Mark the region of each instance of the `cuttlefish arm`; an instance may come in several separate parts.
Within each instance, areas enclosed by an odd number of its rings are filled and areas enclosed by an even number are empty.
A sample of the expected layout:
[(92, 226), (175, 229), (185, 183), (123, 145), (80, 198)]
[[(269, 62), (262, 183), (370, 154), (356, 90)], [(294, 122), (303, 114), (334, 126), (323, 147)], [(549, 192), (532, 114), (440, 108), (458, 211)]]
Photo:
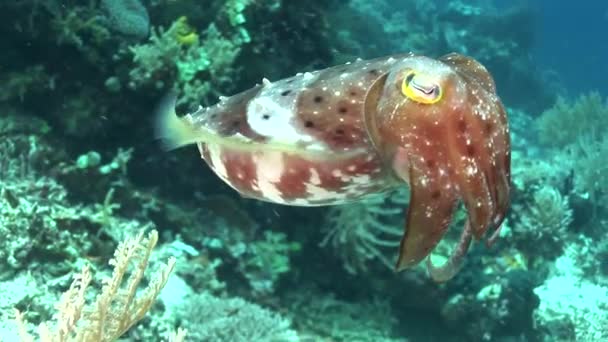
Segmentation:
[(473, 237), (479, 241), (488, 229), (495, 229), (487, 244), (495, 241), (509, 203), (510, 161), (510, 144), (505, 110), (495, 92), (494, 82), (485, 68), (473, 59), (455, 54), (450, 54), (437, 60), (416, 56), (406, 59), (384, 78), (381, 84), (374, 86), (370, 91), (372, 101), (366, 104), (366, 125), (376, 148), (387, 156), (398, 178), (408, 183), (411, 190), (411, 198), (407, 213), (405, 232), (401, 242), (396, 269), (401, 270), (415, 265), (428, 256), (442, 238), (450, 224), (458, 200), (462, 200), (467, 211), (467, 219), (460, 240), (446, 263), (438, 267), (427, 261), (429, 273), (436, 281), (444, 281), (454, 276), (460, 267)]
[[(449, 227), (458, 198), (456, 189), (452, 185), (452, 181), (446, 170), (447, 161), (445, 153), (436, 153), (438, 140), (434, 143), (427, 141), (423, 144), (408, 144), (410, 148), (398, 147), (394, 153), (389, 153), (392, 157), (392, 167), (396, 172), (398, 177), (408, 183), (410, 188), (410, 201), (407, 211), (405, 232), (400, 244), (398, 260), (396, 266), (397, 271), (411, 267), (422, 261), (440, 241)], [(376, 83), (370, 88), (365, 105), (365, 112), (366, 126), (376, 148), (380, 150), (390, 149), (390, 145), (386, 144), (384, 139), (386, 132), (381, 132), (377, 119), (376, 111), (388, 78), (388, 74), (380, 77)], [(463, 239), (449, 260), (443, 265), (439, 267), (434, 266), (428, 257), (427, 264), (430, 275), (436, 281), (445, 281), (454, 276), (460, 265), (470, 242), (470, 234), (463, 234)], [(415, 126), (419, 137), (420, 130), (431, 129), (431, 135), (438, 137), (447, 135), (444, 126), (433, 125), (432, 127)], [(410, 150), (413, 146), (415, 153)]]
[(416, 265), (426, 257), (438, 243), (444, 235), (448, 228), (457, 202), (457, 194), (451, 185), (451, 179), (438, 168), (435, 160), (417, 160), (408, 156), (406, 151), (400, 148), (397, 153), (394, 166), (398, 169), (408, 171), (399, 175), (408, 180), (410, 191), (410, 201), (407, 211), (405, 232), (400, 244), (399, 256), (396, 268), (400, 270)]
[(487, 245), (492, 245), (498, 236), (500, 227), (504, 219), (509, 206), (510, 178), (510, 138), (506, 112), (502, 103), (496, 94), (495, 84), (489, 72), (478, 62), (458, 54), (449, 54), (439, 59), (454, 69), (454, 71), (468, 84), (467, 105), (464, 109), (448, 117), (450, 128), (446, 143), (455, 171), (454, 181), (461, 189), (460, 194), (467, 210), (472, 232), (476, 240), (480, 240), (488, 229), (495, 231), (487, 240)]

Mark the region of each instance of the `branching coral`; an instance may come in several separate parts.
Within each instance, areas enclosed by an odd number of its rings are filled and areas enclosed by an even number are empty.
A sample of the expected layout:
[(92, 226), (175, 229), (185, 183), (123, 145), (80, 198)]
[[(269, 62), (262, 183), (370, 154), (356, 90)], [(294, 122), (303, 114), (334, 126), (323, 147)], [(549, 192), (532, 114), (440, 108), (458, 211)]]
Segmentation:
[(46, 5), (47, 10), (52, 14), (51, 26), (55, 32), (56, 40), (57, 44), (62, 45), (64, 44), (73, 46), (84, 52), (92, 61), (97, 54), (94, 47), (100, 45), (111, 37), (110, 31), (101, 21), (98, 14), (96, 1), (89, 1), (85, 6), (65, 6), (59, 2), (53, 1), (48, 1), (50, 5)]
[[(157, 243), (158, 235), (155, 230), (146, 236), (142, 233), (132, 238), (127, 239), (119, 245), (109, 263), (113, 268), (112, 278), (103, 279), (101, 292), (96, 298), (94, 303), (87, 305), (86, 293), (93, 279), (88, 265), (82, 269), (81, 273), (76, 275), (70, 287), (62, 296), (56, 306), (57, 312), (54, 323), (42, 323), (39, 327), (39, 337), (42, 342), (65, 342), (69, 341), (88, 342), (105, 342), (114, 341), (144, 317), (149, 310), (167, 281), (174, 267), (175, 260), (171, 258), (142, 292), (138, 293), (139, 288), (144, 276), (152, 250)], [(16, 318), (22, 342), (30, 342), (34, 340), (33, 336), (28, 334), (24, 314), (16, 310)]]
[[(130, 72), (132, 88), (150, 84), (159, 88), (167, 86), (160, 81), (168, 76), (176, 77), (172, 86), (179, 94), (178, 104), (183, 104), (193, 107), (197, 106), (201, 103), (208, 104), (220, 95), (219, 90), (233, 92), (239, 69), (235, 64), (235, 60), (240, 54), (243, 47), (251, 42), (251, 37), (244, 26), (246, 22), (245, 11), (252, 1), (248, 0), (231, 0), (225, 2), (219, 11), (217, 21), (209, 24), (199, 37), (194, 28), (190, 27), (185, 17), (180, 17), (166, 31), (162, 28), (152, 30), (149, 43), (132, 46), (130, 49), (134, 56), (135, 68)], [(229, 25), (219, 26), (225, 20)]]
[[(572, 210), (569, 205), (568, 198), (564, 196), (556, 189), (548, 185), (540, 188), (535, 191), (532, 197), (531, 202), (522, 207), (522, 205), (514, 205), (514, 211), (519, 213), (519, 222), (516, 222), (513, 228), (514, 237), (519, 241), (523, 248), (531, 252), (531, 254), (547, 256), (556, 256), (561, 252), (561, 248), (567, 235), (568, 226), (572, 223)], [(538, 253), (540, 249), (545, 253)]]
[(580, 136), (588, 134), (595, 136), (599, 135), (608, 124), (608, 106), (597, 91), (582, 95), (573, 101), (560, 96), (553, 107), (544, 112), (538, 120), (539, 136), (541, 142), (549, 146), (562, 147), (575, 143)]
[(264, 238), (250, 242), (243, 256), (234, 256), (243, 260), (238, 266), (249, 281), (255, 295), (266, 295), (270, 294), (275, 290), (276, 284), (280, 276), (291, 269), (290, 260), (290, 254), (300, 249), (299, 243), (288, 241), (285, 233), (275, 232), (268, 230), (264, 232)]
[(589, 200), (594, 216), (600, 208), (606, 208), (606, 199), (608, 195), (608, 168), (605, 162), (608, 158), (608, 134), (604, 131), (608, 123), (608, 103), (595, 91), (581, 96), (571, 103), (563, 98), (559, 99), (554, 107), (543, 113), (538, 122), (540, 140), (547, 145), (561, 149), (554, 151), (559, 158), (569, 161), (574, 177), (574, 190), (581, 198)]
[(152, 28), (148, 43), (131, 46), (130, 50), (133, 55), (134, 68), (130, 71), (129, 75), (131, 80), (129, 86), (134, 89), (150, 83), (161, 88), (165, 85), (160, 81), (165, 78), (165, 74), (170, 73), (175, 66), (176, 61), (182, 52), (182, 46), (177, 36), (182, 24), (180, 21), (176, 21), (166, 30), (162, 27), (156, 28)]
[(48, 74), (43, 65), (34, 65), (28, 67), (21, 71), (17, 71), (4, 73), (0, 77), (0, 83), (3, 84), (3, 90), (0, 94), (0, 101), (9, 101), (17, 99), (22, 102), (25, 100), (26, 94), (33, 94), (37, 92), (51, 90), (55, 90), (55, 77)]
[[(235, 58), (239, 55), (241, 42), (225, 37), (217, 28), (214, 23), (210, 24), (203, 34), (201, 39), (183, 40), (184, 31), (191, 31), (184, 17), (177, 19), (167, 30), (160, 28), (152, 30), (150, 39), (148, 43), (132, 46), (130, 49), (133, 55), (135, 66), (130, 72), (130, 88), (138, 88), (145, 85), (152, 86), (162, 89), (168, 86), (163, 81), (170, 77), (175, 77), (174, 84), (169, 86), (179, 93), (180, 98), (177, 104), (186, 104), (190, 106), (197, 106), (201, 102), (206, 103), (219, 95), (217, 88), (222, 85), (228, 86), (236, 70), (233, 66)], [(203, 79), (201, 75), (208, 75)]]
[[(608, 159), (608, 133), (604, 133), (598, 140), (589, 135), (584, 135), (578, 138), (577, 143), (573, 148), (575, 171), (575, 186), (577, 191), (583, 196), (590, 199), (594, 209), (601, 208), (608, 209), (608, 165), (606, 162)], [(608, 109), (606, 114), (608, 115)]]
[[(39, 174), (36, 170), (41, 167), (50, 167), (55, 154), (60, 154), (54, 150), (38, 135), (17, 134), (11, 130), (22, 132), (28, 129), (28, 125), (20, 124), (18, 120), (3, 126), (0, 119), (0, 132), (3, 136), (0, 146), (0, 207), (0, 234), (4, 237), (0, 242), (0, 273), (17, 271), (26, 266), (31, 266), (42, 260), (46, 261), (60, 259), (53, 266), (48, 268), (47, 272), (65, 272), (79, 256), (79, 252), (88, 250), (91, 246), (86, 229), (89, 225), (86, 211), (82, 206), (69, 203), (66, 189), (53, 178)], [(77, 250), (74, 246), (79, 246), (81, 250)]]

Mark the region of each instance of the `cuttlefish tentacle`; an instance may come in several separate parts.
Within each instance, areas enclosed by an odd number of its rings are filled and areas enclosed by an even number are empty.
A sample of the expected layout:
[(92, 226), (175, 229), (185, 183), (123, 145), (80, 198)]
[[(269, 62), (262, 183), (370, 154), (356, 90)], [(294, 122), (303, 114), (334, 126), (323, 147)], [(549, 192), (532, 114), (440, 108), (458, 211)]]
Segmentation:
[(497, 178), (497, 183), (496, 187), (498, 196), (497, 197), (497, 206), (495, 214), (493, 219), (492, 226), (490, 227), (493, 231), (486, 241), (486, 245), (489, 247), (493, 245), (499, 237), (503, 221), (509, 205), (510, 201), (508, 188), (510, 183), (510, 174), (499, 171), (498, 169), (494, 171), (498, 173)]
[(430, 254), (426, 261), (427, 269), (432, 279), (438, 282), (444, 282), (454, 277), (461, 267), (472, 240), (472, 232), (469, 221), (467, 220), (462, 233), (460, 239), (454, 248), (448, 260), (443, 264), (439, 266), (434, 265), (431, 259), (431, 255)]
[(510, 142), (508, 127), (506, 120), (506, 112), (503, 106), (500, 102), (495, 102), (498, 109), (498, 127), (506, 127), (503, 129), (497, 129), (491, 143), (494, 147), (494, 161), (496, 166), (491, 169), (495, 173), (497, 198), (496, 199), (496, 209), (491, 228), (493, 231), (491, 235), (486, 241), (486, 245), (491, 246), (496, 240), (500, 233), (500, 228), (504, 219), (510, 203), (509, 190), (511, 181), (510, 166), (510, 150), (509, 146)]

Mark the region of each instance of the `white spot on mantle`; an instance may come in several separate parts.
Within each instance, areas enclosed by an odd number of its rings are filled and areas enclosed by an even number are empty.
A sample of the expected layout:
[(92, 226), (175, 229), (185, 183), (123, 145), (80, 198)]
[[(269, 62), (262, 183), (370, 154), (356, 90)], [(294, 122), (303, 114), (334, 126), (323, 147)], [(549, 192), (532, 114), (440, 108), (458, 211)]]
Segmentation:
[[(303, 77), (291, 79), (292, 83), (288, 83), (284, 80), (274, 82), (270, 85), (265, 87), (248, 103), (246, 111), (247, 122), (252, 130), (258, 134), (269, 138), (267, 142), (268, 145), (279, 144), (289, 149), (293, 146), (294, 150), (299, 145), (311, 150), (326, 150), (327, 147), (305, 131), (299, 124), (299, 120), (296, 118), (297, 112), (296, 103), (297, 94), (302, 93), (308, 85), (317, 80), (317, 76), (313, 73), (304, 73)], [(296, 96), (284, 96), (287, 89)]]
[(312, 137), (297, 131), (293, 124), (295, 113), (294, 108), (279, 105), (272, 97), (263, 96), (258, 98), (254, 98), (249, 105), (247, 111), (247, 121), (251, 128), (257, 133), (264, 136), (270, 137), (272, 141), (275, 141), (286, 144), (295, 144), (299, 142), (308, 142), (312, 141)]

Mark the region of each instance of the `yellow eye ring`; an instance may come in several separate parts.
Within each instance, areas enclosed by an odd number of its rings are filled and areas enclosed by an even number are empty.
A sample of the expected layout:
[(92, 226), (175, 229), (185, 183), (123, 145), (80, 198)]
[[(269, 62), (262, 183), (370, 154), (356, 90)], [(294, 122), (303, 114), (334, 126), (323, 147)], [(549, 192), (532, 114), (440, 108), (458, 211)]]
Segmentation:
[(441, 100), (443, 93), (441, 87), (430, 77), (424, 74), (411, 70), (406, 73), (401, 86), (401, 91), (404, 96), (416, 102), (423, 104), (434, 104)]

